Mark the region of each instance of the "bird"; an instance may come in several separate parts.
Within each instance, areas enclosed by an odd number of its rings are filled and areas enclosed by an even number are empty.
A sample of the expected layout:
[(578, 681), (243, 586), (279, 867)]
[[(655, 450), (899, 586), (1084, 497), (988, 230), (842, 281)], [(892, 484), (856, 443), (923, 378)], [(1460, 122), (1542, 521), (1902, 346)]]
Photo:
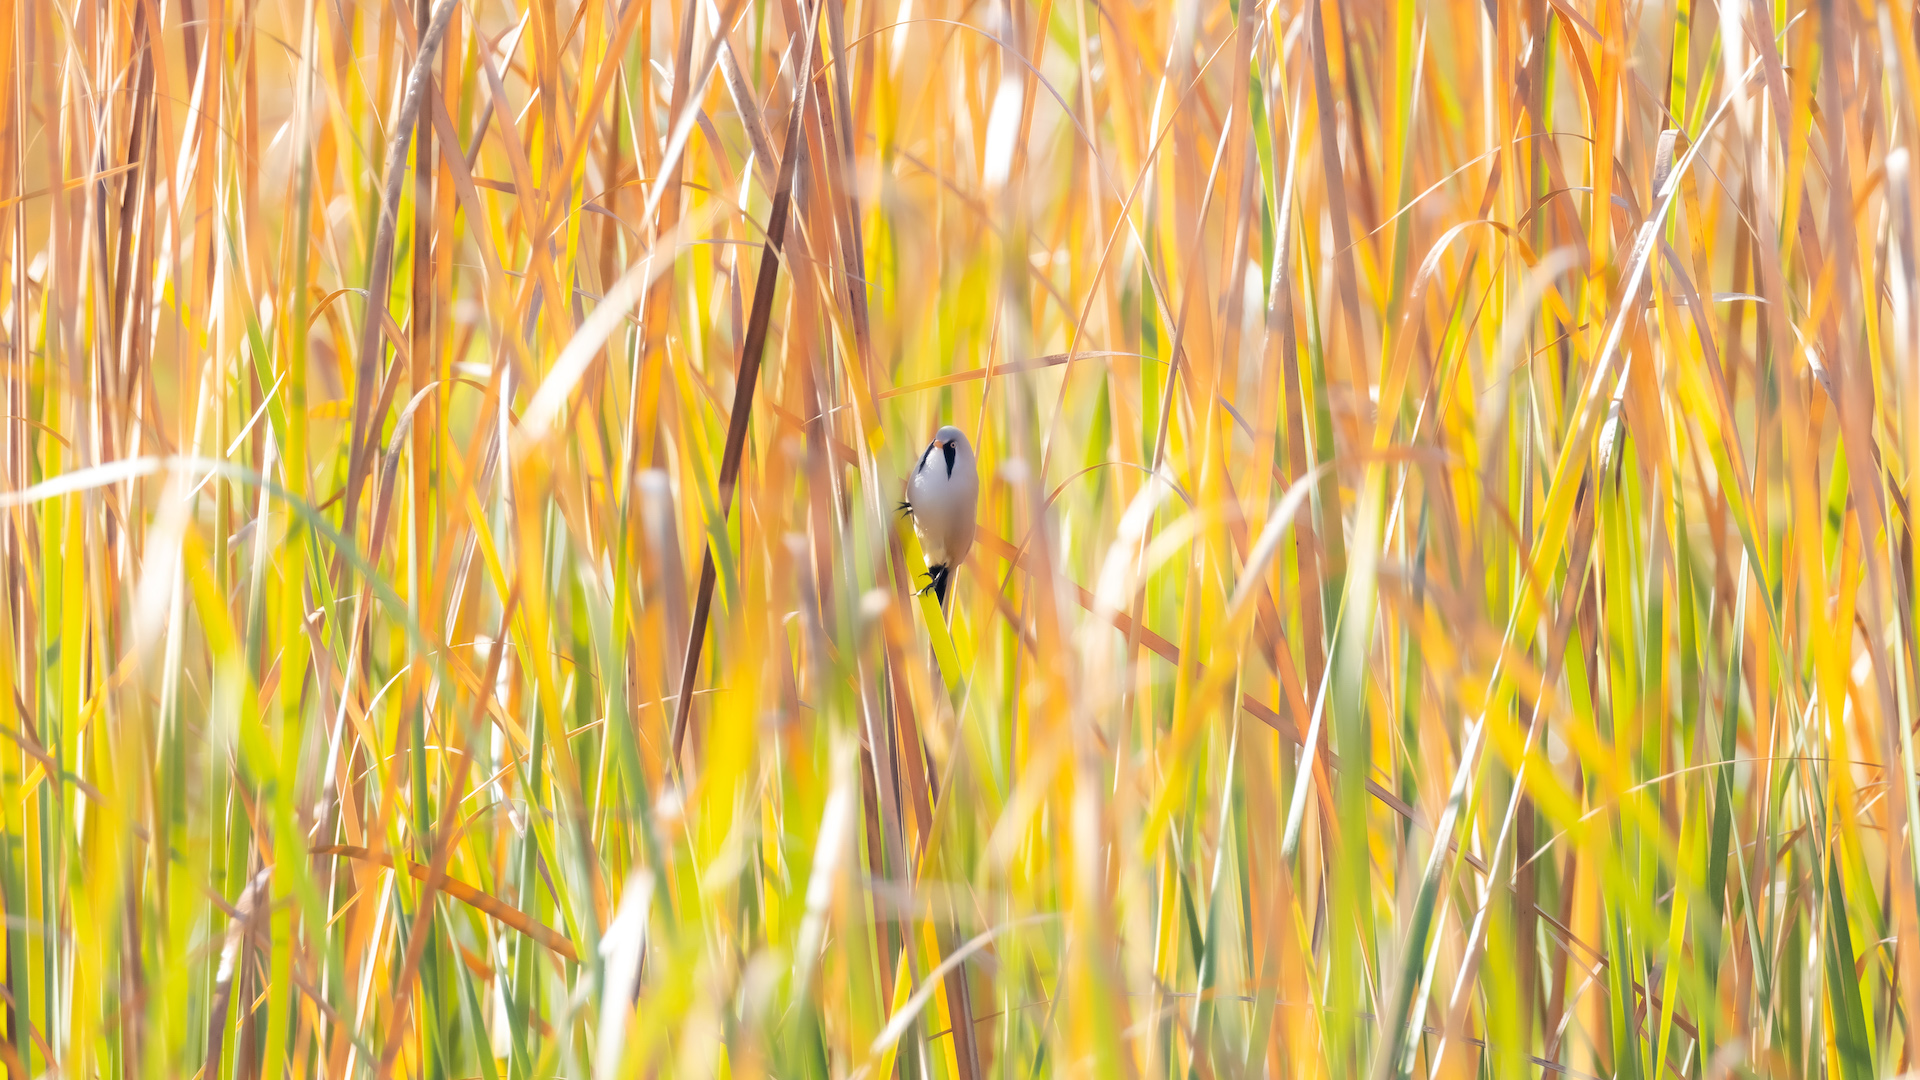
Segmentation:
[(919, 459), (907, 483), (907, 499), (899, 504), (900, 511), (911, 516), (928, 568), (928, 585), (919, 592), (932, 591), (944, 609), (954, 571), (963, 563), (974, 541), (978, 484), (975, 455), (964, 433), (954, 426), (941, 426)]

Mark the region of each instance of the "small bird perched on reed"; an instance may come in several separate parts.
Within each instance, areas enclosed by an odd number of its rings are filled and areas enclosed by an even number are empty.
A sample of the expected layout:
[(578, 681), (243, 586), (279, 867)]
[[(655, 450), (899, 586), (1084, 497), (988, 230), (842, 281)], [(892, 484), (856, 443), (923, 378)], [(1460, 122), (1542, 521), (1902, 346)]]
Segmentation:
[(955, 426), (940, 427), (920, 458), (907, 483), (907, 498), (899, 508), (912, 516), (915, 530), (927, 562), (928, 587), (945, 608), (952, 577), (970, 550), (974, 538), (978, 484), (975, 455), (965, 435)]

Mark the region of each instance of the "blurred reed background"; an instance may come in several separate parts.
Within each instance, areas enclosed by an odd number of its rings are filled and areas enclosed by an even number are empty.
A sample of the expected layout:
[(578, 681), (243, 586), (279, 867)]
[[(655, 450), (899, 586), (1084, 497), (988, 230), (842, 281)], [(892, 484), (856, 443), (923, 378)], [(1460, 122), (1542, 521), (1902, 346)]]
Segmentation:
[[(1915, 231), (1920, 64), (1911, 5), (1808, 0), (1264, 0), (5, 0), (0, 3), (0, 348), (5, 351), (0, 549), (0, 900), (4, 906), (3, 1062), (11, 1077), (917, 1077), (1880, 1076), (1920, 1066), (1916, 599), (1909, 480), (1920, 467), (1920, 288)], [(893, 504), (938, 424), (958, 424), (981, 451), (980, 535), (946, 622), (914, 589), (922, 562)]]

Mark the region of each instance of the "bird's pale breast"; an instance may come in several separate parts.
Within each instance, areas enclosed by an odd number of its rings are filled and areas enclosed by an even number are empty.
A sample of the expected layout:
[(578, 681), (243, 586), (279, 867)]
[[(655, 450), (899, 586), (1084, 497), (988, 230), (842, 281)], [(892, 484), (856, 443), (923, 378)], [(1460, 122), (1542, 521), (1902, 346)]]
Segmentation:
[(930, 565), (947, 564), (964, 558), (973, 534), (973, 503), (977, 494), (977, 485), (972, 476), (948, 476), (944, 462), (933, 456), (912, 478), (909, 491), (916, 532)]

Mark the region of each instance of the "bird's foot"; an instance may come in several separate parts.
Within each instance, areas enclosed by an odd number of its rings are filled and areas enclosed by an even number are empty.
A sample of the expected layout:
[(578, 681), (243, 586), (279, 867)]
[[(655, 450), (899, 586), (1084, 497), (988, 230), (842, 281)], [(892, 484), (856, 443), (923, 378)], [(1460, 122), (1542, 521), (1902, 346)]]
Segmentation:
[(943, 564), (929, 567), (926, 576), (928, 584), (915, 592), (915, 596), (923, 596), (931, 592), (944, 605), (946, 595), (951, 576), (950, 566)]

